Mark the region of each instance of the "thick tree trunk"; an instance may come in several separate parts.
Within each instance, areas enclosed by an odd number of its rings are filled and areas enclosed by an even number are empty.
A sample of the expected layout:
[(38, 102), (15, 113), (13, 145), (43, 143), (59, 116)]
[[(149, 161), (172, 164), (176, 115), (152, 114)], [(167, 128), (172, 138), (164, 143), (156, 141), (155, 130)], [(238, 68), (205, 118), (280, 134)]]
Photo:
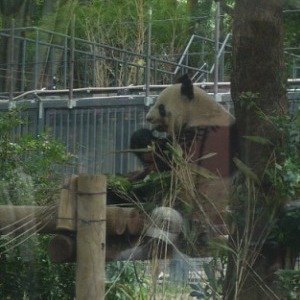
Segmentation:
[[(287, 113), (287, 99), (285, 90), (282, 21), (282, 9), (280, 0), (236, 0), (233, 18), (233, 70), (231, 82), (231, 93), (234, 101), (240, 153), (240, 159), (257, 175), (257, 179), (253, 180), (247, 176), (241, 175), (234, 188), (232, 208), (233, 212), (232, 231), (229, 246), (233, 249), (229, 253), (229, 259), (224, 299), (229, 300), (239, 299), (248, 300), (280, 299), (278, 293), (273, 286), (275, 276), (274, 272), (280, 267), (278, 256), (278, 249), (276, 243), (267, 242), (268, 236), (273, 227), (276, 214), (280, 206), (280, 199), (276, 199), (272, 185), (264, 176), (266, 167), (274, 162), (274, 149), (282, 143), (281, 138), (272, 126), (261, 115), (282, 115)], [(252, 142), (244, 138), (246, 136), (258, 136), (267, 139), (272, 143), (265, 145)]]
[[(251, 106), (250, 99), (242, 98), (248, 92), (258, 95), (252, 98), (253, 102), (266, 114), (271, 115), (286, 113), (287, 107), (284, 73), (284, 58), (282, 24), (282, 9), (280, 5), (280, 0), (261, 1), (259, 0), (237, 0), (234, 13), (233, 36), (233, 70), (231, 84), (231, 91), (235, 107), (238, 127), (241, 137), (243, 134), (264, 136), (277, 144), (278, 138), (277, 133), (258, 117), (256, 108)], [(269, 155), (272, 150), (265, 147), (261, 148), (254, 144), (241, 139), (241, 152), (246, 163), (255, 168), (257, 172), (265, 169), (265, 158)]]

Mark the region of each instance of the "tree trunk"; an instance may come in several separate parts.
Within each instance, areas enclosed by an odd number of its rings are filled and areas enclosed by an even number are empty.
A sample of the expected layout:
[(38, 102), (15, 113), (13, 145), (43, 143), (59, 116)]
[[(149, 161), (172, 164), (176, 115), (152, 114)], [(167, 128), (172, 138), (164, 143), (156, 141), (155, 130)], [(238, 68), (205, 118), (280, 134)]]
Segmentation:
[[(275, 162), (274, 149), (283, 142), (277, 132), (263, 116), (279, 116), (287, 113), (287, 100), (285, 88), (283, 39), (282, 24), (282, 9), (280, 0), (236, 0), (233, 17), (233, 69), (231, 83), (231, 91), (235, 109), (240, 159), (245, 164), (258, 176), (249, 176), (239, 175), (235, 184), (232, 199), (232, 233), (229, 244), (233, 251), (229, 251), (229, 260), (224, 295), (224, 299), (229, 300), (237, 299), (248, 300), (280, 299), (273, 285), (275, 277), (274, 273), (280, 266), (278, 255), (278, 248), (276, 244), (267, 240), (274, 224), (275, 217), (281, 204), (274, 194), (272, 183), (267, 180), (265, 174), (266, 167)], [(244, 138), (246, 136), (259, 136), (272, 142), (267, 144), (257, 143)]]

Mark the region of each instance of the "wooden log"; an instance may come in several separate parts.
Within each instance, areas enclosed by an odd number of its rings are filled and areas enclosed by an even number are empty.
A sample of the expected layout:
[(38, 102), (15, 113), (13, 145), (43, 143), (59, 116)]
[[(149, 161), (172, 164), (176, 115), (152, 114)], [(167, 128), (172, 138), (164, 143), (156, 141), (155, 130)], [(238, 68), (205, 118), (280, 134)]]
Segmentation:
[[(48, 254), (51, 262), (56, 263), (76, 263), (76, 240), (75, 236), (68, 236), (64, 234), (56, 234), (50, 242), (48, 248)], [(139, 236), (112, 235), (107, 237), (106, 246), (106, 261), (112, 261), (116, 259), (121, 252), (127, 249), (135, 246), (139, 241)]]
[(105, 260), (106, 238), (106, 177), (102, 175), (95, 175), (91, 176), (85, 175), (78, 175), (77, 218), (77, 250), (76, 287), (76, 300), (84, 300), (88, 299), (93, 300), (100, 299), (104, 299), (105, 291)]
[(54, 263), (74, 262), (76, 257), (76, 240), (75, 236), (69, 236), (62, 234), (58, 234), (51, 240), (48, 246), (48, 253), (50, 260)]
[(126, 210), (121, 207), (115, 206), (114, 206), (107, 209), (106, 220), (106, 229), (107, 235), (121, 235), (125, 232), (126, 228), (126, 217), (123, 215), (127, 216), (126, 211)]
[(141, 214), (137, 209), (133, 208), (129, 208), (125, 211), (126, 215), (126, 226), (127, 232), (131, 235), (137, 235), (141, 233), (143, 229), (144, 225), (144, 219)]
[(53, 207), (43, 206), (24, 206), (4, 205), (0, 205), (0, 234), (7, 234), (11, 233), (18, 234), (26, 232), (31, 233), (37, 232), (38, 233), (51, 233), (55, 232), (56, 225), (57, 219), (57, 208), (52, 206)]
[[(48, 234), (53, 234), (61, 232), (64, 227), (59, 227), (57, 230), (57, 217), (58, 213), (56, 207), (40, 206), (24, 206), (4, 205), (0, 205), (0, 234), (5, 234), (13, 232), (17, 234), (27, 231), (30, 233), (34, 232)], [(134, 235), (138, 234), (143, 226), (143, 217), (135, 208), (128, 208), (114, 209), (116, 207), (108, 206), (106, 210), (107, 215), (106, 217), (109, 228), (107, 228), (107, 235), (120, 235), (124, 234), (124, 229), (122, 224), (125, 222), (125, 229), (130, 235)], [(117, 221), (117, 228), (112, 227)], [(118, 215), (115, 214), (117, 210)], [(116, 221), (115, 218), (119, 219)]]
[(57, 229), (63, 231), (69, 231), (73, 232), (76, 231), (76, 209), (77, 201), (76, 203), (77, 191), (77, 180), (78, 176), (72, 175), (73, 176), (64, 178), (63, 189), (62, 187), (58, 208)]

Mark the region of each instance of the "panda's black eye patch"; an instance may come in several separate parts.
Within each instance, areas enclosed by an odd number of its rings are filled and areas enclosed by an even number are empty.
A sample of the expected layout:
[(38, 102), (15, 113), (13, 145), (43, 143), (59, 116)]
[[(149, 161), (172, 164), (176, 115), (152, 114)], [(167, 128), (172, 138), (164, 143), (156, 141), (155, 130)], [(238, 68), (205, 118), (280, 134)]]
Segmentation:
[(165, 117), (166, 116), (166, 112), (165, 108), (163, 104), (160, 104), (158, 107), (159, 113), (161, 117)]

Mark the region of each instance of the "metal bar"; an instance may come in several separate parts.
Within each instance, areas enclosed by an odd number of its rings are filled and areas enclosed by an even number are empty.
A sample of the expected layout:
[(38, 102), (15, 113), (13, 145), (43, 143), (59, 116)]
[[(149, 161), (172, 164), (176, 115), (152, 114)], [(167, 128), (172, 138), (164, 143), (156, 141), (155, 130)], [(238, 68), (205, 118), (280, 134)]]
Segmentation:
[(93, 146), (92, 151), (89, 152), (92, 153), (93, 153), (92, 158), (93, 159), (92, 164), (92, 168), (93, 174), (95, 174), (97, 173), (96, 166), (97, 158), (96, 153), (98, 140), (97, 137), (97, 110), (98, 109), (94, 108), (93, 113), (93, 126), (92, 131), (93, 129), (93, 136), (92, 140), (93, 142)]
[[(77, 109), (73, 109), (75, 110), (72, 110), (68, 113), (71, 113), (73, 122), (72, 121), (73, 127), (73, 131), (72, 129), (73, 135), (72, 134), (73, 139), (73, 149), (74, 153), (75, 153), (77, 146), (77, 136), (78, 138), (77, 130), (78, 122), (77, 117), (77, 113), (78, 113)], [(78, 172), (81, 170), (75, 170)], [(79, 169), (79, 166), (78, 167)]]
[(80, 172), (86, 172), (85, 168), (84, 167), (84, 163), (82, 163), (83, 158), (85, 157), (84, 152), (85, 144), (83, 142), (84, 138), (84, 134), (83, 129), (84, 118), (83, 113), (84, 115), (84, 110), (80, 110), (79, 113), (80, 114), (79, 119), (79, 139), (79, 159), (81, 163), (80, 168), (81, 168)]
[(35, 58), (34, 75), (34, 89), (37, 90), (38, 88), (38, 79), (39, 61), (39, 31), (37, 28), (35, 39)]
[(93, 50), (92, 55), (93, 59), (92, 68), (92, 85), (95, 86), (96, 86), (96, 80), (95, 76), (96, 72), (96, 55), (95, 44), (93, 44), (92, 48)]
[(127, 53), (124, 53), (125, 59), (124, 57), (123, 66), (123, 72), (124, 74), (123, 85), (126, 86), (128, 85), (128, 65), (127, 63), (128, 57)]
[[(126, 133), (125, 130), (125, 112), (126, 114), (124, 107), (122, 108), (120, 108), (120, 118), (117, 118), (116, 121), (120, 120), (121, 124), (119, 127), (119, 128), (121, 127), (120, 145), (121, 146), (120, 150), (125, 149), (126, 147), (124, 144), (124, 137)], [(118, 172), (122, 174), (124, 172), (123, 168), (124, 162), (124, 153), (123, 155), (120, 151), (119, 153), (120, 157), (120, 161), (119, 170)]]
[(112, 143), (113, 147), (112, 151), (109, 152), (109, 156), (112, 167), (113, 173), (116, 174), (116, 161), (112, 157), (113, 153), (115, 156), (116, 144), (117, 128), (116, 124), (117, 120), (116, 108), (114, 108), (113, 111), (113, 116), (112, 120), (114, 120), (114, 122), (112, 122), (112, 136), (113, 138)]
[(102, 159), (104, 151), (104, 147), (103, 142), (105, 138), (104, 129), (104, 121), (103, 110), (101, 110), (100, 113), (100, 117), (99, 126), (100, 132), (99, 141), (100, 139), (101, 143), (99, 143), (99, 154), (98, 152), (99, 157), (97, 157), (97, 161), (100, 162), (98, 166), (97, 164), (97, 172), (102, 173), (103, 173), (102, 166)]
[(23, 40), (22, 47), (22, 54), (21, 71), (21, 92), (24, 92), (25, 88), (26, 68), (26, 49), (27, 41), (25, 40)]
[(229, 34), (227, 34), (225, 39), (221, 45), (220, 49), (219, 49), (217, 57), (220, 58), (220, 57), (224, 51), (225, 47), (228, 46), (227, 43), (229, 39), (231, 36), (230, 32)]
[(68, 37), (65, 37), (64, 42), (64, 89), (68, 88), (67, 87), (67, 67), (68, 51)]
[(8, 68), (9, 74), (8, 78), (9, 80), (9, 92), (10, 108), (13, 104), (14, 84), (14, 49), (15, 45), (14, 40), (15, 20), (13, 18), (11, 21), (10, 41), (9, 63), (9, 70)]
[(150, 80), (151, 62), (151, 47), (152, 29), (152, 9), (150, 6), (149, 12), (149, 16), (148, 33), (148, 40), (147, 51), (146, 70), (146, 98), (148, 98), (150, 94)]
[(70, 135), (71, 137), (70, 132), (70, 111), (68, 111), (70, 110), (66, 111), (66, 136), (64, 138), (66, 144), (66, 148), (67, 150), (70, 149)]
[(115, 74), (114, 79), (114, 85), (117, 86), (118, 86), (118, 84), (117, 80), (119, 71), (118, 70), (118, 61), (115, 60), (114, 63)]
[[(110, 161), (110, 147), (109, 149), (110, 143), (110, 129), (111, 111), (110, 113), (111, 109), (109, 108), (108, 107), (106, 114), (106, 124), (105, 129), (106, 127), (105, 137), (107, 142), (106, 143), (106, 149), (104, 153), (105, 159), (104, 158), (103, 163), (108, 161), (109, 163)], [(102, 168), (102, 173), (104, 173), (103, 170)], [(104, 165), (105, 166), (106, 166), (106, 162)], [(103, 164), (102, 167), (103, 168)]]
[(220, 28), (220, 2), (216, 2), (216, 8), (215, 27), (215, 59), (214, 78), (214, 96), (217, 101), (218, 88), (219, 72), (219, 46)]
[(88, 155), (86, 155), (86, 160), (87, 160), (86, 164), (88, 169), (90, 169), (91, 156), (90, 154), (91, 144), (90, 131), (89, 133), (90, 123), (90, 115), (91, 109), (89, 108), (87, 109), (86, 110), (86, 120), (85, 124), (82, 124), (83, 128), (85, 128), (85, 136), (84, 134), (85, 142), (82, 144), (85, 144), (85, 148), (86, 152)]
[(69, 108), (72, 108), (73, 106), (73, 93), (74, 75), (74, 58), (75, 40), (75, 17), (73, 14), (71, 25), (71, 29), (70, 46), (70, 50), (69, 73)]
[(175, 76), (178, 72), (179, 70), (179, 65), (181, 65), (185, 58), (186, 54), (187, 54), (192, 43), (195, 37), (195, 35), (193, 34), (190, 39), (178, 63), (178, 65), (175, 70), (174, 72)]

